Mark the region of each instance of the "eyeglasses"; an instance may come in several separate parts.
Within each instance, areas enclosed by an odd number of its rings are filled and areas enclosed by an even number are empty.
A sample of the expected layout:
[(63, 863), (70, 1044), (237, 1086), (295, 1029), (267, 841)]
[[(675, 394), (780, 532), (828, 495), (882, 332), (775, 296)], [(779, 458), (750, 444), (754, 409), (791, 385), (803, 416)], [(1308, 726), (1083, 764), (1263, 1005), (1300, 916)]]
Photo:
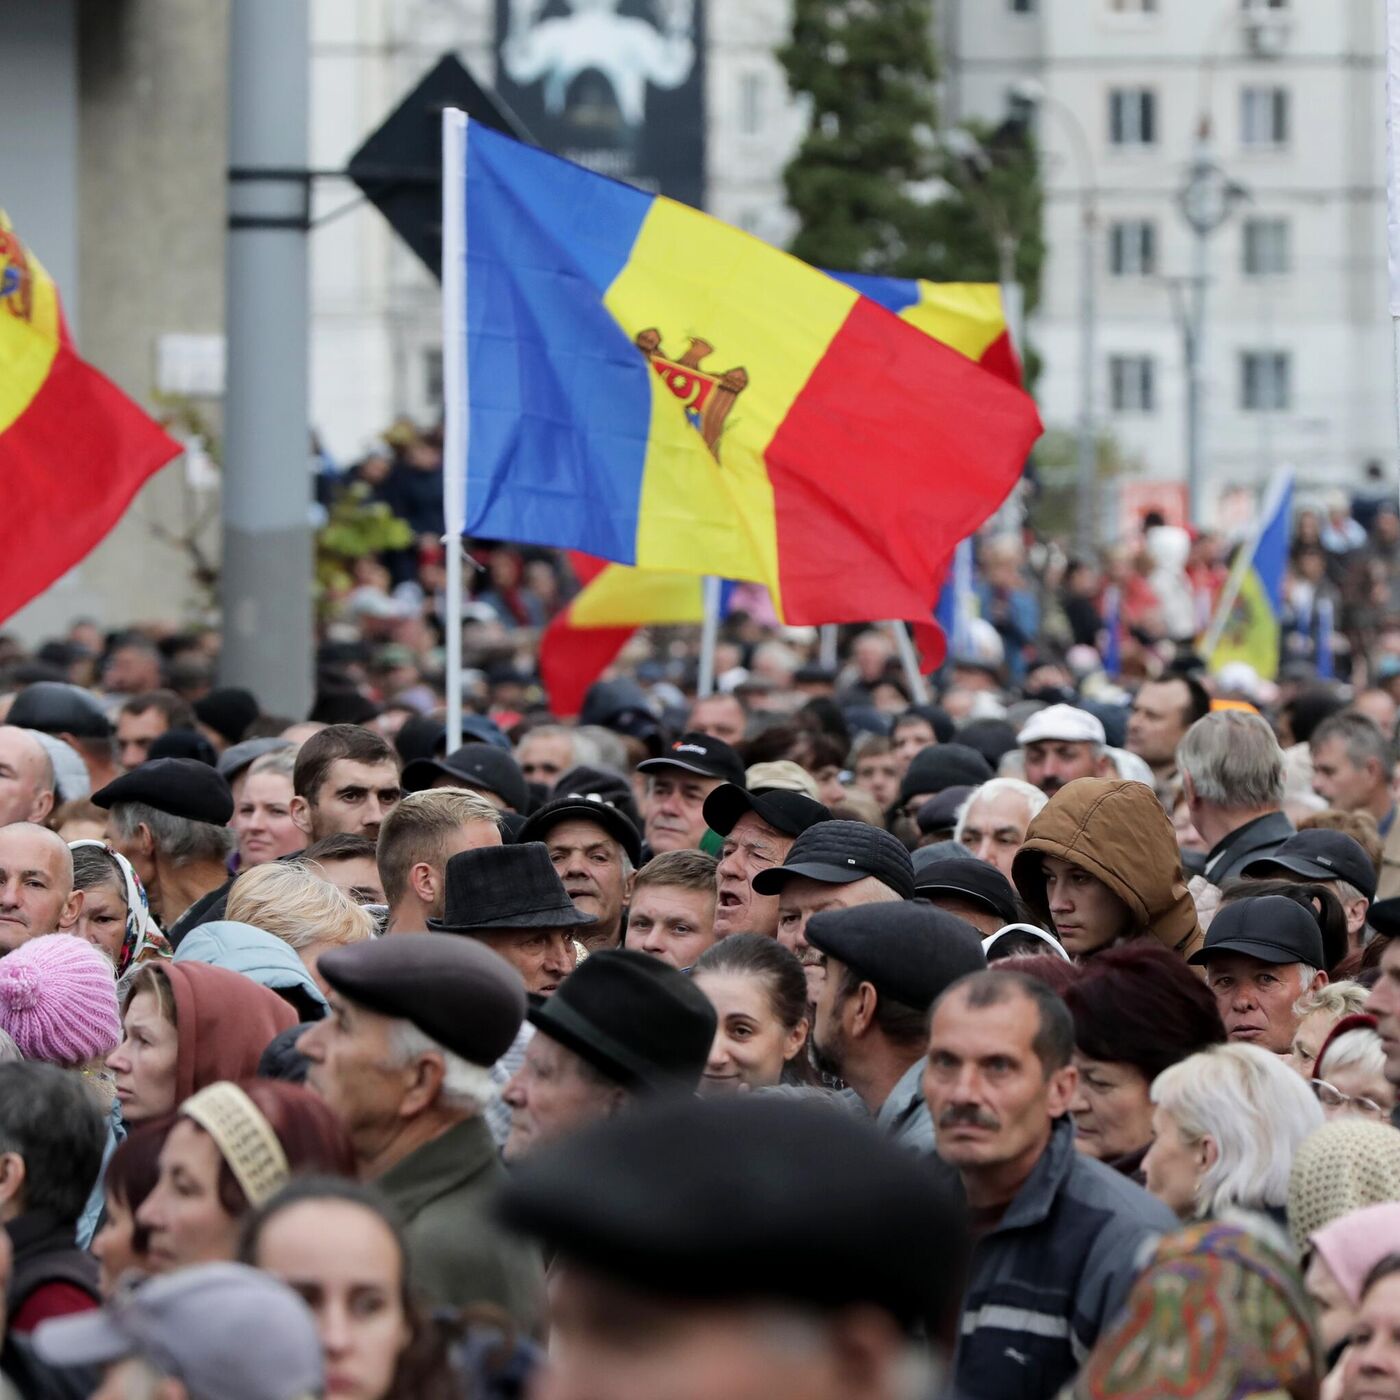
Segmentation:
[(1310, 1083), (1316, 1097), (1324, 1108), (1348, 1109), (1364, 1116), (1384, 1119), (1388, 1116), (1385, 1108), (1369, 1097), (1347, 1095), (1324, 1080), (1312, 1079)]

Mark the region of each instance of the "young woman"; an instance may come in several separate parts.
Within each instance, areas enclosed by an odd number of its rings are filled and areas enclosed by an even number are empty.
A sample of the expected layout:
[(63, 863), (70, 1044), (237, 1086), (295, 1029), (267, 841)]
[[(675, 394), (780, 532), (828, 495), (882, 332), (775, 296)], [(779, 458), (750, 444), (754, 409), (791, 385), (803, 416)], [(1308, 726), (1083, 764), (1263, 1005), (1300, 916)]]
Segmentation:
[(296, 1014), (286, 1000), (247, 977), (226, 969), (193, 962), (182, 964), (153, 963), (140, 968), (127, 991), (122, 1017), (122, 1041), (105, 1062), (113, 1073), (123, 1121), (129, 1126), (171, 1113), (193, 1092), (219, 1080), (249, 1078), (256, 1074), (261, 1054), (278, 1034), (298, 1023)]
[(138, 965), (159, 958), (170, 958), (171, 950), (151, 915), (146, 892), (130, 863), (100, 841), (82, 840), (70, 843), (74, 867), (74, 888), (84, 894), (73, 925), (66, 929), (96, 946), (108, 957), (120, 979)]
[(766, 1088), (785, 1082), (801, 1084), (815, 1082), (805, 1069), (808, 1031), (806, 975), (796, 957), (773, 939), (755, 934), (736, 934), (711, 946), (694, 966), (693, 981), (715, 1006), (718, 1024), (700, 1093), (710, 1095)]
[(182, 1103), (159, 1154), (157, 1183), (135, 1214), (136, 1224), (148, 1232), (148, 1268), (159, 1273), (195, 1264), (235, 1259), (240, 1220), (249, 1208), (263, 1204), (298, 1172), (318, 1172), (349, 1176), (354, 1172), (350, 1144), (331, 1109), (313, 1092), (284, 1082), (250, 1079), (239, 1085), (223, 1080), (200, 1090)]
[(238, 870), (244, 871), (302, 850), (307, 843), (305, 834), (292, 820), (290, 809), (293, 792), (293, 775), (297, 751), (291, 748), (267, 753), (253, 761), (241, 786), (234, 815), (229, 825), (238, 835)]
[(132, 1131), (115, 1151), (108, 1164), (103, 1185), (104, 1204), (103, 1223), (92, 1238), (91, 1251), (100, 1265), (100, 1286), (104, 1298), (111, 1298), (118, 1279), (131, 1270), (149, 1272), (148, 1231), (136, 1225), (136, 1214), (155, 1186), (159, 1172), (159, 1155), (175, 1119), (171, 1115), (150, 1121)]

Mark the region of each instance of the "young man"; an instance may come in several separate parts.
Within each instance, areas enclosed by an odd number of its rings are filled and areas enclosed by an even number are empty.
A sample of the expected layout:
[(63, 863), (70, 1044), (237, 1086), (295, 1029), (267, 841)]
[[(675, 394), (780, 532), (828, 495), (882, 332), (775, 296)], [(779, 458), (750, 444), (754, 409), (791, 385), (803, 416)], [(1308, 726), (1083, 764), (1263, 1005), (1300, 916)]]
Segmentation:
[(293, 780), (292, 819), (306, 834), (309, 843), (337, 833), (357, 834), (376, 841), (383, 818), (403, 796), (396, 751), (377, 733), (358, 725), (335, 724), (310, 736), (299, 749)]
[(716, 864), (714, 858), (698, 850), (677, 850), (656, 856), (639, 871), (634, 883), (629, 914), (626, 946), (682, 969), (692, 967), (703, 952), (715, 942)]

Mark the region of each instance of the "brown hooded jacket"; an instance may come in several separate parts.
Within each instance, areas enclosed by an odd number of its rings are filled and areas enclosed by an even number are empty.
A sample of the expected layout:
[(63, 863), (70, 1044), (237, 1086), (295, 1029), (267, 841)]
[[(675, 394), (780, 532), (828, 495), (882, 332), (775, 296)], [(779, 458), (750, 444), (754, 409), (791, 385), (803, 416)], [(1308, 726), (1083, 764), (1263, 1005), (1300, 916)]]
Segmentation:
[(1205, 941), (1182, 870), (1173, 827), (1151, 788), (1136, 781), (1082, 778), (1063, 786), (1032, 821), (1013, 863), (1013, 878), (1022, 897), (1042, 921), (1052, 928), (1041, 857), (1058, 857), (1096, 877), (1128, 906), (1137, 929), (1187, 959)]

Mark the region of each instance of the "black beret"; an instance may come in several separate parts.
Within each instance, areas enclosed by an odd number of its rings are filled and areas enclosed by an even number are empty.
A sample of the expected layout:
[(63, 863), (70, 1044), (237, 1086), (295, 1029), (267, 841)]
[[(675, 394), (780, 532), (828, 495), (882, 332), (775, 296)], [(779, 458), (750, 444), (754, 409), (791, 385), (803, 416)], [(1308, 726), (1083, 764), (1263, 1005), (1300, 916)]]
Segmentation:
[(746, 813), (752, 812), (770, 827), (794, 837), (818, 823), (830, 820), (832, 815), (824, 805), (803, 793), (778, 789), (761, 789), (751, 792), (740, 786), (727, 783), (709, 793), (703, 805), (703, 816), (710, 829), (722, 836), (727, 836)]
[(859, 821), (829, 820), (809, 828), (796, 838), (783, 866), (760, 871), (752, 880), (753, 889), (764, 896), (778, 894), (790, 877), (805, 877), (825, 883), (848, 884), (869, 876), (879, 879), (903, 899), (914, 898), (914, 874), (909, 855), (902, 843), (887, 831)]
[(914, 755), (902, 780), (899, 797), (901, 803), (918, 794), (936, 794), (951, 786), (960, 785), (976, 786), (991, 779), (995, 775), (986, 758), (976, 750), (960, 743), (940, 744), (927, 746)]
[(607, 950), (588, 956), (551, 996), (526, 1011), (530, 1022), (613, 1080), (627, 1087), (694, 1092), (709, 1056), (716, 1027), (716, 1013), (711, 1002), (684, 973), (654, 957), (631, 950)]
[(814, 914), (806, 925), (807, 942), (846, 965), (863, 980), (871, 982), (879, 993), (911, 1008), (926, 1009), (958, 978), (986, 967), (981, 934), (964, 920), (922, 902), (872, 904)]
[(408, 1021), (446, 1049), (479, 1066), (491, 1066), (510, 1048), (525, 1017), (526, 991), (518, 971), (478, 940), (425, 933), (393, 935), (330, 949), (318, 958), (317, 971), (336, 992), (373, 1012)]
[(1015, 892), (1002, 871), (993, 865), (977, 859), (970, 861), (955, 857), (949, 858), (926, 854), (932, 847), (914, 852), (913, 856), (916, 890), (919, 895), (932, 897), (942, 893), (953, 894), (979, 905), (1006, 923), (1016, 922), (1020, 916)]
[(572, 820), (592, 822), (613, 838), (623, 849), (634, 867), (641, 866), (641, 833), (628, 817), (597, 794), (570, 796), (551, 801), (530, 815), (514, 838), (518, 842), (546, 842), (549, 831), (562, 822)]
[(153, 740), (148, 751), (147, 761), (163, 758), (178, 757), (193, 759), (213, 767), (217, 766), (218, 757), (210, 741), (196, 730), (182, 727), (176, 727), (168, 730)]
[(241, 741), (247, 729), (260, 715), (259, 703), (251, 691), (237, 687), (225, 687), (212, 691), (194, 702), (193, 709), (199, 721), (216, 732), (231, 745)]
[(234, 802), (228, 781), (208, 764), (191, 758), (172, 757), (153, 759), (122, 775), (93, 794), (92, 799), (97, 806), (109, 809), (121, 803), (141, 803), (169, 815), (218, 826), (226, 825), (233, 814)]
[(669, 1100), (590, 1125), (540, 1150), (513, 1170), (498, 1207), (507, 1224), (544, 1240), (562, 1256), (648, 1294), (705, 1301), (778, 1300), (819, 1307), (869, 1303), (884, 1310), (906, 1329), (945, 1334), (958, 1305), (967, 1241), (965, 1212), (927, 1163), (886, 1140), (869, 1123), (824, 1105), (755, 1095), (711, 1100)]
[(113, 727), (95, 696), (76, 685), (55, 681), (37, 681), (21, 690), (11, 705), (6, 722), (13, 726), (33, 729), (50, 734), (68, 733), (77, 738), (108, 738), (113, 732)]
[(529, 806), (530, 794), (524, 775), (513, 755), (489, 743), (469, 742), (441, 759), (421, 758), (408, 763), (402, 774), (403, 787), (410, 793), (431, 788), (444, 776), (454, 779), (464, 788), (492, 792), (516, 812), (524, 813)]

